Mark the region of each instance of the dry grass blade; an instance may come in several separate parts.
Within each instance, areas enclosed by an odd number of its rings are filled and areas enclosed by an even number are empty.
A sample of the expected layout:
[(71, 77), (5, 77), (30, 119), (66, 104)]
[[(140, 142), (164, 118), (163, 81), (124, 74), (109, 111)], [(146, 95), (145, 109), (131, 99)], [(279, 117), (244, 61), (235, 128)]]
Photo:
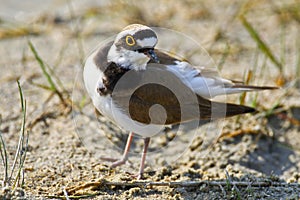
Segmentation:
[[(84, 61), (85, 55), (84, 51), (83, 42), (81, 35), (81, 30), (82, 30), (81, 26), (77, 23), (75, 23), (74, 26), (73, 34), (75, 35), (78, 48), (80, 60), (80, 63), (83, 63)], [(71, 18), (76, 18), (75, 11), (70, 0), (68, 0), (67, 3), (69, 11)]]
[[(269, 186), (276, 187), (300, 187), (299, 183), (291, 183), (268, 181), (269, 180), (263, 181), (252, 182), (246, 181), (232, 181), (227, 172), (227, 180), (212, 181), (205, 180), (199, 181), (189, 181), (167, 182), (160, 182), (144, 181), (122, 182), (111, 182), (104, 179), (100, 179), (94, 182), (87, 182), (82, 184), (78, 186), (72, 186), (68, 188), (65, 188), (63, 192), (59, 193), (58, 196), (46, 196), (49, 198), (55, 198), (66, 199), (65, 193), (68, 193), (68, 198), (73, 199), (77, 199), (90, 197), (106, 193), (99, 188), (103, 188), (110, 187), (115, 188), (117, 187), (126, 189), (138, 187), (143, 188), (163, 187), (176, 188), (199, 188), (203, 186), (208, 187), (216, 187), (214, 186), (227, 188), (230, 191), (234, 186), (235, 196), (237, 199), (241, 199), (241, 193), (239, 193), (239, 189), (244, 188), (254, 188), (271, 187)], [(83, 189), (86, 192), (82, 192)], [(90, 192), (93, 191), (93, 193)]]
[[(248, 85), (253, 76), (253, 72), (254, 71), (251, 70), (247, 71), (246, 77), (244, 82), (245, 82), (246, 85)], [(245, 101), (247, 93), (245, 92), (241, 94), (240, 97), (240, 104), (244, 105), (245, 103)]]
[(69, 196), (64, 186), (63, 191), (64, 195), (66, 199), (66, 200), (70, 200)]
[(284, 3), (282, 7), (281, 7), (276, 6), (276, 4), (272, 4), (274, 8), (273, 7), (274, 12), (281, 18), (279, 18), (282, 22), (283, 23), (288, 24), (286, 23), (290, 23), (291, 20), (295, 20), (296, 22), (300, 23), (300, 2), (294, 1), (294, 3), (284, 5)]
[(272, 61), (279, 70), (281, 73), (283, 69), (281, 62), (278, 61), (276, 57), (275, 57), (270, 49), (267, 44), (263, 41), (258, 33), (254, 28), (247, 20), (243, 15), (239, 15), (241, 16), (239, 17), (243, 25), (249, 33), (253, 39), (257, 44), (260, 50)]
[(297, 52), (298, 52), (296, 64), (295, 69), (296, 67), (296, 78), (298, 78), (298, 88), (300, 88), (300, 40), (299, 37), (296, 43), (297, 45)]
[(5, 27), (0, 27), (0, 39), (4, 39), (9, 38), (19, 37), (27, 35), (37, 35), (41, 34), (42, 31), (39, 29), (35, 27), (29, 27), (19, 26), (17, 24), (15, 28)]

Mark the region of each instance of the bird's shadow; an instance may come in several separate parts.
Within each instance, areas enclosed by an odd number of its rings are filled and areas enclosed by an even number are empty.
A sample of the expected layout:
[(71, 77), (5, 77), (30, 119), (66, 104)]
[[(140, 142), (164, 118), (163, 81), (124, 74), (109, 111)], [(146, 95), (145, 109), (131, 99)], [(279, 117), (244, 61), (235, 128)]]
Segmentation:
[[(272, 136), (262, 135), (257, 142), (257, 147), (253, 151), (248, 153), (240, 162), (241, 165), (251, 169), (253, 169), (267, 175), (272, 175), (272, 174), (280, 176), (284, 175), (285, 172), (290, 171), (299, 171), (300, 154), (297, 150), (295, 145), (291, 145), (291, 141), (284, 138), (294, 138), (294, 140), (298, 140), (297, 144), (300, 144), (300, 138), (296, 136), (299, 135), (300, 126), (295, 121), (300, 122), (300, 108), (293, 107), (288, 111), (284, 111), (280, 113), (275, 114), (268, 117), (268, 122), (267, 126), (272, 130), (273, 134)], [(297, 137), (292, 137), (291, 134), (293, 134)]]
[[(286, 144), (273, 139), (273, 138), (267, 136), (263, 136), (265, 137), (260, 138), (254, 151), (250, 152), (240, 161), (240, 165), (244, 166), (250, 169), (253, 169), (264, 174), (269, 175), (274, 174), (280, 176), (293, 167), (298, 168), (295, 162), (290, 157), (296, 157), (295, 151)], [(299, 169), (296, 170), (299, 171)]]

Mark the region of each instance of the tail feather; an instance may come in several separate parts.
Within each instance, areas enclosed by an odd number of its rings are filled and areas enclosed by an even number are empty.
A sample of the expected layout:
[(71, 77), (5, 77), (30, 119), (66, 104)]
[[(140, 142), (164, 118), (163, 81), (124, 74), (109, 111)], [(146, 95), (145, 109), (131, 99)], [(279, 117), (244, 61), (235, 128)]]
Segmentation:
[(278, 87), (266, 86), (255, 86), (249, 85), (237, 84), (233, 84), (235, 85), (231, 85), (225, 88), (226, 94), (232, 94), (244, 92), (258, 91), (265, 90), (270, 90), (279, 89)]
[(236, 115), (254, 112), (256, 111), (254, 108), (242, 105), (233, 104), (229, 103), (216, 102), (203, 98), (200, 96), (198, 96), (199, 107), (200, 113), (200, 119), (216, 119), (228, 117)]
[(255, 109), (254, 108), (242, 105), (232, 104), (227, 103), (226, 106), (226, 117), (228, 117), (241, 114), (250, 113), (255, 112), (257, 110)]
[(244, 89), (249, 90), (268, 90), (279, 89), (278, 87), (268, 86), (261, 86), (245, 85), (236, 84), (231, 87), (232, 88)]

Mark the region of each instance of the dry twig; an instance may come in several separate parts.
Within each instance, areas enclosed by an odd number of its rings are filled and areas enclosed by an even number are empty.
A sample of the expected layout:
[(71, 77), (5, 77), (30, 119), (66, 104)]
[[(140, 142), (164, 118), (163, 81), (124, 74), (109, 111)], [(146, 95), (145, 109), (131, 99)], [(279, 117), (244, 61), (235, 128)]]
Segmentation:
[[(159, 182), (145, 181), (123, 182), (111, 182), (104, 179), (100, 179), (95, 182), (88, 182), (81, 185), (77, 186), (70, 187), (65, 189), (67, 193), (76, 196), (76, 192), (87, 189), (91, 188), (93, 189), (97, 188), (110, 187), (115, 187), (132, 188), (137, 187), (144, 188), (161, 187), (180, 188), (178, 187), (185, 188), (198, 187), (205, 186), (209, 187), (210, 186), (224, 187), (228, 186), (228, 181), (210, 181), (206, 180), (200, 181), (191, 181), (169, 182)], [(300, 183), (288, 183), (282, 182), (262, 181), (253, 182), (243, 181), (232, 181), (231, 179), (230, 184), (235, 186), (235, 188), (240, 187), (247, 187), (245, 188), (254, 187), (271, 187), (269, 186), (276, 187), (300, 187)], [(52, 197), (61, 198), (65, 198), (65, 196), (50, 196)], [(97, 195), (95, 194), (85, 194), (84, 197), (88, 195)], [(61, 192), (59, 195), (63, 195)], [(69, 198), (73, 198), (70, 195)], [(96, 194), (100, 194), (99, 192)]]

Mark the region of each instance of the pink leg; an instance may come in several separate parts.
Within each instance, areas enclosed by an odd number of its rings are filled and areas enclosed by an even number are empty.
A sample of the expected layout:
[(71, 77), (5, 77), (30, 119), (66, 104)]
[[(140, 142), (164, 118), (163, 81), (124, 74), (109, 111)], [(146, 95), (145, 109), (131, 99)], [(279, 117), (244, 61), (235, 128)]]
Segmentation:
[(111, 167), (115, 167), (125, 164), (125, 162), (126, 162), (128, 158), (128, 154), (130, 149), (131, 144), (134, 134), (133, 132), (130, 132), (128, 137), (127, 140), (126, 146), (122, 157), (120, 160), (115, 159), (111, 158), (101, 158), (102, 160), (111, 161), (113, 162), (111, 166)]
[(142, 179), (143, 177), (144, 170), (145, 164), (146, 155), (150, 140), (150, 138), (148, 137), (144, 139), (144, 147), (141, 159), (140, 168), (139, 170), (138, 179)]

